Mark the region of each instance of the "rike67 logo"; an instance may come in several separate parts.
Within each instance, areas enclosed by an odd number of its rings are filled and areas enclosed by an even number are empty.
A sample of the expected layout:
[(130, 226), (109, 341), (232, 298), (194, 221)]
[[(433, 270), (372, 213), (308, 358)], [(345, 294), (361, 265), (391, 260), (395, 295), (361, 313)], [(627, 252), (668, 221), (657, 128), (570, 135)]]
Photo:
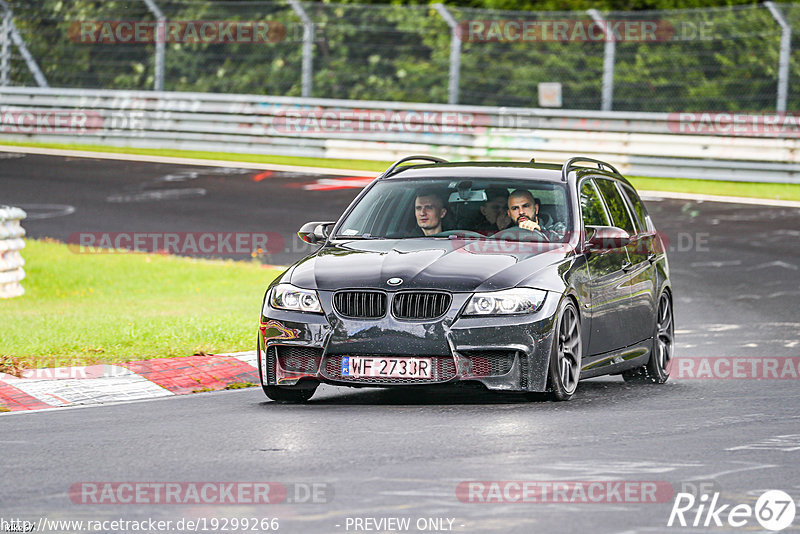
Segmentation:
[(720, 493), (703, 494), (698, 497), (690, 493), (677, 493), (668, 521), (666, 526), (695, 527), (727, 527), (745, 527), (754, 528), (753, 519), (763, 528), (772, 531), (780, 531), (787, 528), (793, 523), (796, 512), (795, 502), (786, 492), (779, 490), (768, 490), (759, 497), (754, 506), (747, 504), (723, 504), (719, 502)]

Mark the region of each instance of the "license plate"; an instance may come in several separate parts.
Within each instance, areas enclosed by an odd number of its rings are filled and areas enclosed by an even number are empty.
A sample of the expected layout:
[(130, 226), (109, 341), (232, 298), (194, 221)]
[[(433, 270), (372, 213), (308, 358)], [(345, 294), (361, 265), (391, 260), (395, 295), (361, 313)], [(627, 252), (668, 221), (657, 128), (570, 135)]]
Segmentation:
[(356, 378), (378, 377), (393, 378), (417, 378), (428, 379), (432, 378), (432, 362), (430, 358), (402, 358), (345, 356), (342, 360), (342, 376)]

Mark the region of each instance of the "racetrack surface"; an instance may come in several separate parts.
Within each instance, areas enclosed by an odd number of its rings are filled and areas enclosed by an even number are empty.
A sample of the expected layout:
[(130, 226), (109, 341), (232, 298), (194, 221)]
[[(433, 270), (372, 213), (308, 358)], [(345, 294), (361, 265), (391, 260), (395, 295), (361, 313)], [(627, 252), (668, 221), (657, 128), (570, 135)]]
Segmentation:
[[(798, 380), (672, 380), (664, 386), (634, 386), (614, 376), (582, 382), (575, 399), (567, 403), (529, 403), (518, 397), (468, 390), (360, 390), (322, 386), (307, 406), (269, 403), (258, 388), (117, 405), (0, 417), (0, 497), (2, 518), (101, 519), (279, 517), (281, 532), (354, 532), (354, 518), (410, 517), (412, 533), (419, 518), (451, 518), (453, 532), (688, 532), (762, 530), (754, 519), (745, 528), (700, 526), (667, 528), (674, 497), (659, 503), (464, 503), (455, 492), (464, 481), (656, 481), (670, 484), (675, 491), (706, 483), (722, 504), (751, 504), (766, 489), (780, 489), (800, 498)], [(324, 177), (169, 165), (28, 156), (0, 161), (0, 204), (20, 205), (33, 215), (24, 224), (29, 236), (65, 239), (78, 232), (274, 232), (284, 240), (283, 247), (263, 260), (286, 265), (307, 251), (292, 234), (308, 220), (334, 220), (359, 190)], [(669, 237), (679, 357), (796, 357), (800, 354), (800, 322), (798, 318), (800, 209), (662, 199), (645, 200), (657, 227)], [(265, 482), (326, 484), (327, 502), (315, 504), (225, 505), (75, 504), (67, 494), (73, 483), (90, 482)], [(799, 517), (787, 531), (800, 531)]]

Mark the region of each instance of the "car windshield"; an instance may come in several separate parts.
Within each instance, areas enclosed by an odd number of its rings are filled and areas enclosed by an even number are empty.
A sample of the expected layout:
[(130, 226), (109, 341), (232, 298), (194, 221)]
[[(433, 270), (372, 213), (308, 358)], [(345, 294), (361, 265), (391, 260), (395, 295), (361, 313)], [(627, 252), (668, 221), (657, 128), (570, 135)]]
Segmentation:
[[(335, 238), (369, 239), (448, 238), (455, 236), (464, 238), (564, 242), (568, 229), (572, 227), (571, 214), (564, 184), (543, 181), (477, 178), (451, 178), (447, 179), (394, 179), (378, 182), (361, 199), (337, 230)], [(527, 219), (534, 225), (525, 224), (518, 225)]]

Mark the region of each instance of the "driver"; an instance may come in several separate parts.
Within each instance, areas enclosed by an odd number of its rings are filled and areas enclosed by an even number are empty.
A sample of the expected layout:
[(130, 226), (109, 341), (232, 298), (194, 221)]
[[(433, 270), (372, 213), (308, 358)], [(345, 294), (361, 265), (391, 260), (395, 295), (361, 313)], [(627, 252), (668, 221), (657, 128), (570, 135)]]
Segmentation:
[(438, 193), (430, 191), (421, 191), (417, 196), (415, 202), (415, 211), (416, 221), (424, 236), (430, 236), (442, 232), (442, 220), (445, 216), (447, 212), (442, 198)]
[(520, 228), (531, 231), (536, 230), (543, 232), (546, 228), (543, 221), (540, 221), (538, 216), (540, 205), (534, 198), (529, 191), (522, 189), (517, 189), (508, 197), (508, 215), (514, 224)]

